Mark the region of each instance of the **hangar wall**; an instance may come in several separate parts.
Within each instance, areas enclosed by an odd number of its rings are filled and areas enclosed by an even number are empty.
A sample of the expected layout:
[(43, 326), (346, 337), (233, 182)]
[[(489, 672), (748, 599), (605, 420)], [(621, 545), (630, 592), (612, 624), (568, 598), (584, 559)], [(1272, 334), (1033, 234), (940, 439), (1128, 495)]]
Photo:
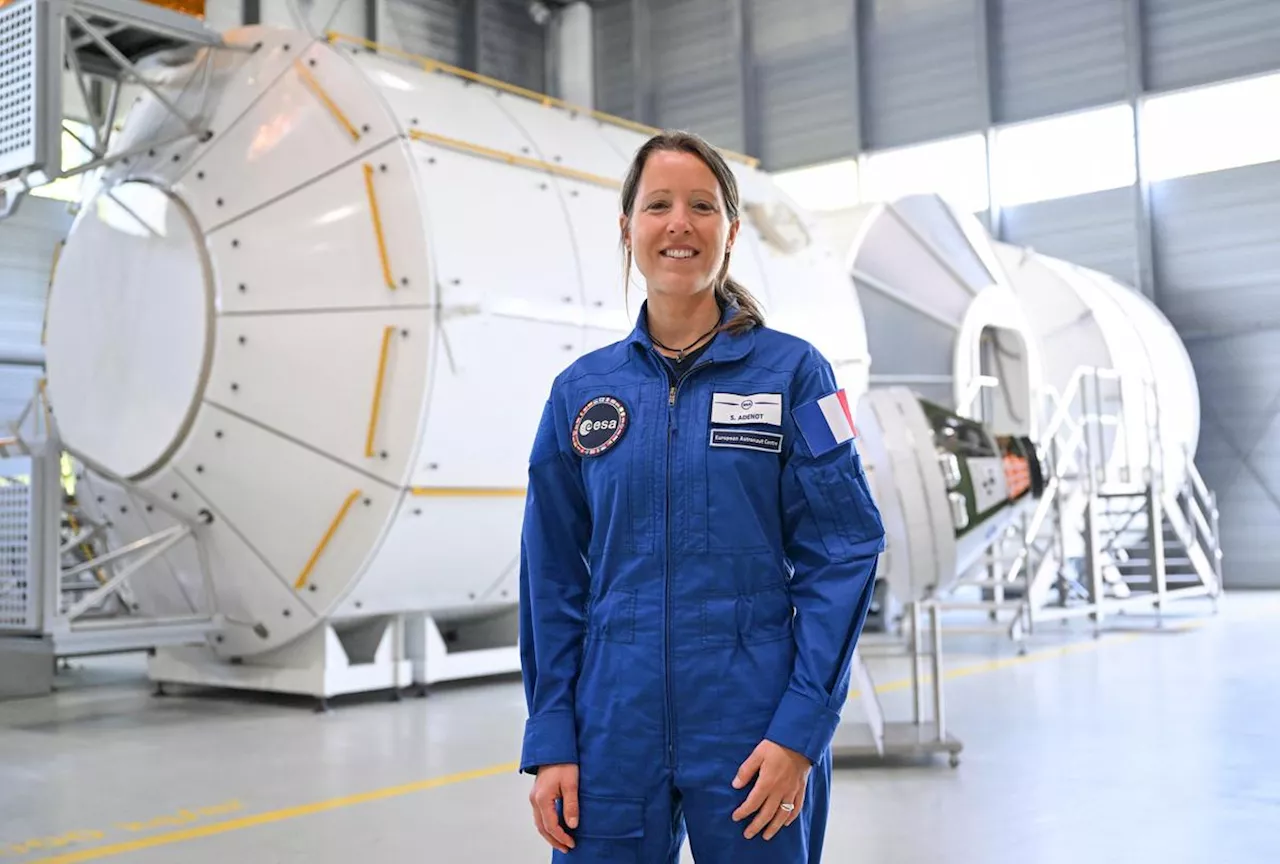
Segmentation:
[[(1280, 587), (1280, 553), (1266, 538), (1280, 528), (1280, 253), (1280, 141), (1262, 131), (1257, 107), (1280, 100), (1280, 43), (1280, 5), (1270, 0), (936, 0), (819, 0), (799, 6), (772, 0), (715, 0), (723, 9), (713, 23), (702, 4), (606, 0), (595, 4), (598, 108), (658, 126), (683, 125), (760, 157), (766, 170), (796, 173), (796, 187), (839, 228), (841, 207), (909, 192), (938, 191), (979, 214), (997, 237), (1110, 273), (1153, 298), (1187, 340), (1203, 392), (1205, 437), (1196, 462), (1221, 502), (1228, 587)], [(672, 51), (697, 57), (697, 63), (677, 63)], [(688, 45), (668, 36), (688, 33)]]
[[(1254, 105), (1280, 100), (1280, 78), (1265, 77), (1280, 68), (1280, 5), (1271, 0), (943, 0), (810, 0), (597, 0), (591, 3), (595, 48), (595, 108), (650, 124), (693, 128), (725, 147), (751, 153), (773, 172), (820, 166), (818, 210), (840, 206), (913, 191), (938, 191), (978, 212), (997, 237), (1108, 272), (1152, 297), (1186, 339), (1203, 390), (1205, 435), (1196, 462), (1219, 497), (1228, 554), (1227, 587), (1280, 586), (1280, 552), (1265, 540), (1280, 526), (1280, 196), (1280, 142), (1258, 132), (1264, 111), (1221, 108), (1232, 102), (1201, 86), (1230, 81), (1235, 93), (1255, 87)], [(548, 29), (522, 0), (319, 0), (303, 4), (313, 21), (538, 90), (550, 90)], [(209, 6), (215, 27), (253, 21), (290, 23), (286, 0), (238, 0)], [(1195, 146), (1169, 156), (1171, 141), (1185, 140), (1189, 122), (1197, 122)], [(1206, 97), (1194, 108), (1173, 109), (1199, 92)]]

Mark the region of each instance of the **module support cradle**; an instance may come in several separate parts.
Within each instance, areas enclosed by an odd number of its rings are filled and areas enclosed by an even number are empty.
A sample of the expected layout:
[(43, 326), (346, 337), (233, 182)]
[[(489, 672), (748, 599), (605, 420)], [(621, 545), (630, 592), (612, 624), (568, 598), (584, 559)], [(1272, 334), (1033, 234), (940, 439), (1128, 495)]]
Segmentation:
[[(844, 762), (874, 757), (882, 759), (893, 757), (917, 758), (946, 752), (952, 768), (958, 766), (963, 744), (947, 731), (943, 689), (940, 612), (937, 602), (924, 600), (906, 604), (905, 620), (909, 622), (910, 638), (905, 650), (877, 651), (875, 656), (908, 656), (911, 662), (912, 721), (887, 722), (872, 676), (862, 656), (862, 648), (855, 654), (853, 672), (858, 683), (860, 699), (867, 717), (866, 723), (841, 722), (832, 741), (833, 760), (837, 769)], [(929, 677), (932, 693), (932, 716), (926, 716), (921, 663), (926, 660), (929, 664)], [(929, 619), (929, 649), (923, 648), (921, 619), (926, 613)]]

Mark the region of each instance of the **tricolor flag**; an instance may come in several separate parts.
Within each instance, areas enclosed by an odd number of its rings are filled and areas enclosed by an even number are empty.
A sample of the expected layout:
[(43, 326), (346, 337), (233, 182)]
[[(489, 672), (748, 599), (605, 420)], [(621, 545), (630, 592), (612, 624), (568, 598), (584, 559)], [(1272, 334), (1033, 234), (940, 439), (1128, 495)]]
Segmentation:
[(856, 437), (856, 432), (844, 388), (798, 407), (792, 411), (796, 423), (814, 456), (818, 456)]

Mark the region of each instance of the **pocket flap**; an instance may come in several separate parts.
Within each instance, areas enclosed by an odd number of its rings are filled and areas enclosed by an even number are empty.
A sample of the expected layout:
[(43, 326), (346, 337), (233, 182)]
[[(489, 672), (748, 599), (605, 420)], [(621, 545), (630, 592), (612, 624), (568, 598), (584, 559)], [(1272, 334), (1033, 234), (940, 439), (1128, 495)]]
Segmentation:
[(578, 797), (579, 809), (579, 827), (572, 832), (575, 837), (602, 839), (630, 839), (641, 838), (644, 833), (644, 799), (587, 795), (580, 793)]

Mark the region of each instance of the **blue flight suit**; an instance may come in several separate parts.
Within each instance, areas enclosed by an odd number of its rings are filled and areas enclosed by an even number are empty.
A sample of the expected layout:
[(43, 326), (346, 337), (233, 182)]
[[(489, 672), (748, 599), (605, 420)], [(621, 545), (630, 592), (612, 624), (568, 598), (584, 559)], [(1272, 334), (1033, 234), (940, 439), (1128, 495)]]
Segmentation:
[[(674, 379), (646, 333), (646, 303), (629, 338), (584, 355), (555, 377), (530, 457), (520, 565), (520, 644), (528, 711), (519, 770), (532, 773), (547, 763), (579, 764), (579, 824), (568, 856), (552, 850), (553, 861), (674, 864), (686, 834), (698, 864), (820, 861), (829, 798), (830, 744), (848, 692), (853, 650), (869, 607), (884, 530), (853, 441), (812, 445), (792, 412), (838, 390), (829, 362), (806, 341), (768, 328), (719, 333), (683, 378)], [(752, 817), (735, 823), (731, 815), (751, 791), (731, 787), (740, 765), (765, 737), (808, 757), (813, 764), (801, 817), (770, 840), (742, 837)]]

